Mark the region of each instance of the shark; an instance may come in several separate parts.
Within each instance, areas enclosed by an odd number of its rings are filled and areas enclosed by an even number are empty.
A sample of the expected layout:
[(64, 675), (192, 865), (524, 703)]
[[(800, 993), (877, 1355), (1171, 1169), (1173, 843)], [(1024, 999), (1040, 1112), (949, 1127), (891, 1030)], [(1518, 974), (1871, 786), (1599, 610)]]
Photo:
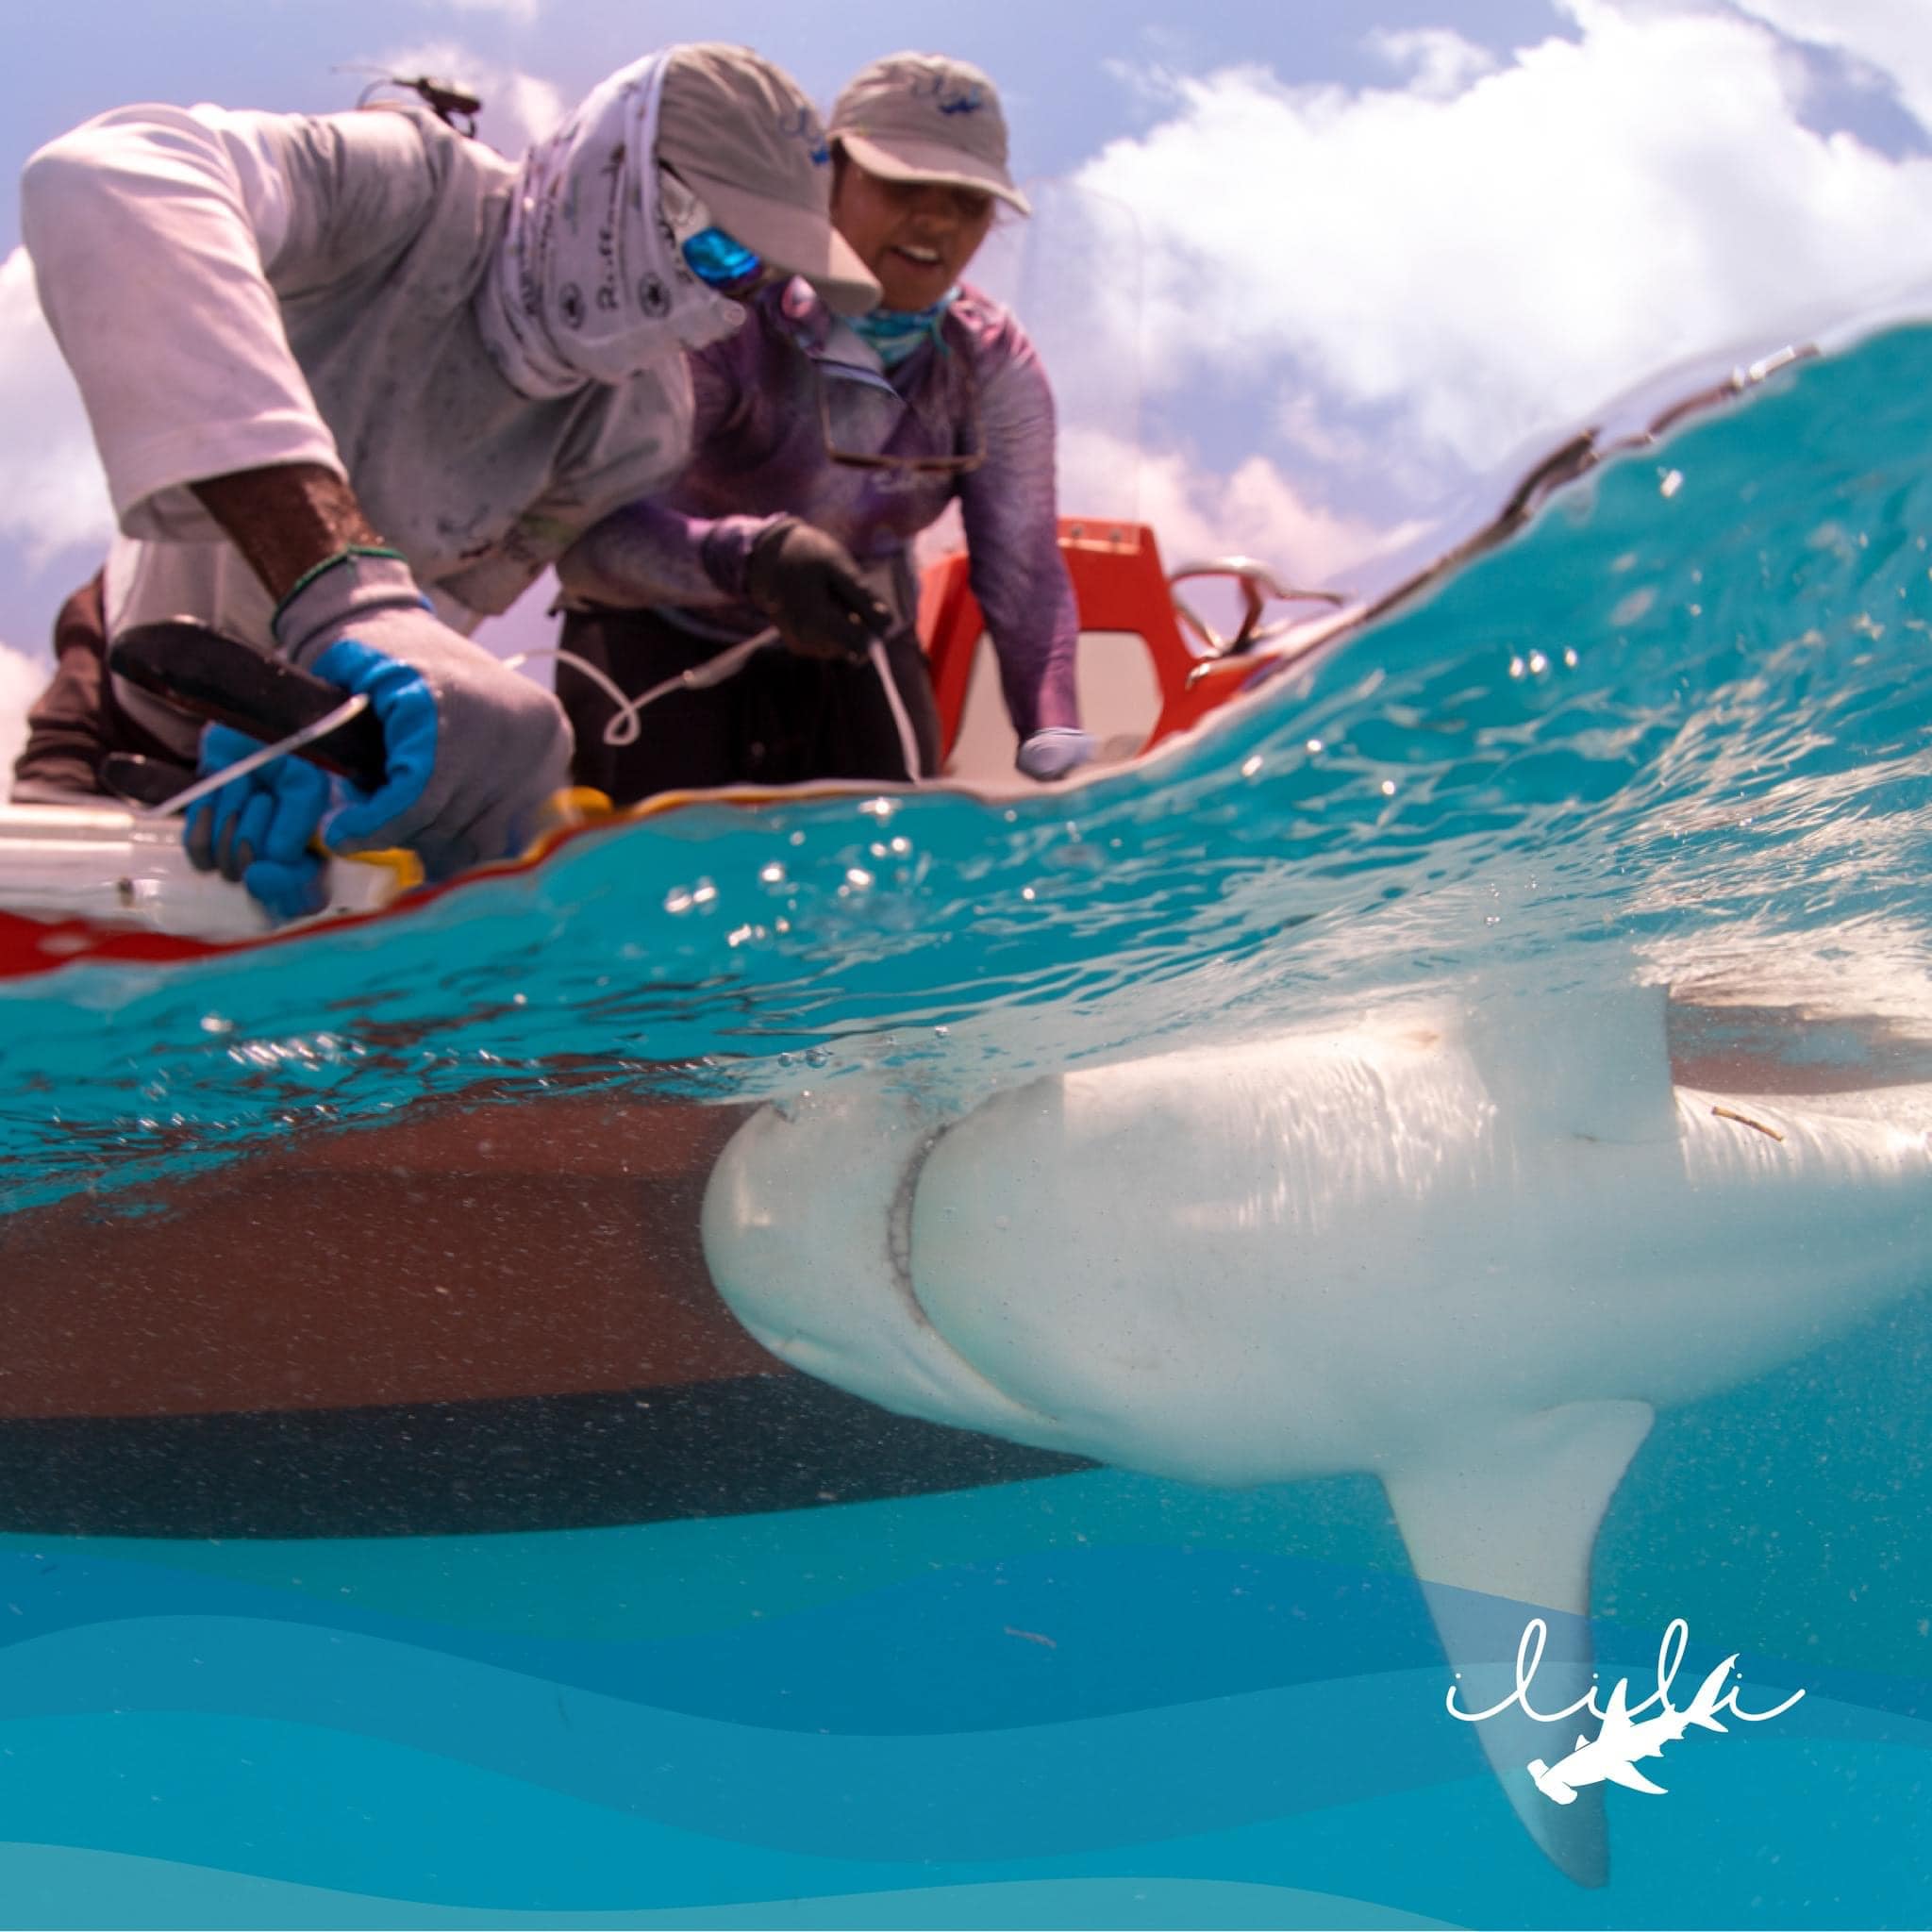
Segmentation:
[(1691, 1725), (1721, 1733), (1728, 1730), (1716, 1715), (1724, 1684), (1739, 1658), (1734, 1653), (1707, 1674), (1688, 1707), (1678, 1710), (1666, 1700), (1658, 1716), (1638, 1723), (1629, 1714), (1627, 1679), (1620, 1678), (1613, 1688), (1597, 1738), (1591, 1740), (1579, 1732), (1574, 1748), (1553, 1766), (1537, 1757), (1526, 1767), (1537, 1789), (1558, 1805), (1574, 1804), (1580, 1787), (1607, 1780), (1645, 1794), (1665, 1795), (1667, 1790), (1636, 1769), (1638, 1759), (1661, 1756), (1664, 1744), (1683, 1739)]
[[(1191, 1483), (1253, 1486), (1363, 1471), (1380, 1478), (1450, 1662), (1471, 1698), (1506, 1696), (1525, 1605), (1549, 1614), (1543, 1680), (1561, 1702), (1591, 1692), (1590, 1574), (1600, 1523), (1658, 1407), (1714, 1393), (1796, 1357), (1926, 1282), (1932, 1233), (1932, 1084), (1792, 1094), (1706, 1091), (1674, 1082), (1664, 986), (1623, 977), (1584, 996), (1527, 987), (1391, 1004), (1257, 1038), (1206, 1041), (1023, 1080), (972, 1101), (939, 1101), (882, 1074), (837, 1081), (756, 1113), (726, 1146), (708, 1179), (701, 1231), (713, 1281), (744, 1327), (790, 1365), (892, 1410)], [(1525, 1766), (1548, 1754), (1549, 1726), (1519, 1707), (1476, 1729), (1515, 1814), (1551, 1860), (1582, 1886), (1607, 1882), (1609, 1850), (1600, 1781), (1555, 1806)]]

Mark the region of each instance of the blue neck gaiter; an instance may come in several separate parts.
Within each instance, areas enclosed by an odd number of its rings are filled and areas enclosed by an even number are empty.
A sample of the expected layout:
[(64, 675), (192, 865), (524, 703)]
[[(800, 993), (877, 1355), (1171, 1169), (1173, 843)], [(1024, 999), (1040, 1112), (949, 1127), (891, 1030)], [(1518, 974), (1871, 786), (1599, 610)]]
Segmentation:
[(893, 369), (912, 355), (929, 338), (939, 342), (941, 319), (959, 291), (957, 284), (935, 303), (919, 311), (891, 311), (878, 308), (859, 317), (848, 318), (849, 325), (873, 347), (887, 369)]

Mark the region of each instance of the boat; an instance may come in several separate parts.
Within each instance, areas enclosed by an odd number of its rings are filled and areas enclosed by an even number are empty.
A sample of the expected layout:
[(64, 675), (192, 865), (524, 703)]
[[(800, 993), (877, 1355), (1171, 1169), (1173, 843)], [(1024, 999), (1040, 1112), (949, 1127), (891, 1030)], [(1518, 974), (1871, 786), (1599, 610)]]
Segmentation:
[[(706, 794), (667, 793), (616, 814), (576, 804), (568, 820), (520, 858), (427, 890), (397, 854), (332, 862), (328, 874), (329, 906), (317, 917), (277, 928), (236, 885), (192, 869), (181, 849), (176, 799), (156, 805), (0, 805), (0, 982), (58, 969), (76, 959), (175, 962), (245, 944), (286, 941), (343, 921), (396, 916), (482, 876), (538, 866), (575, 832), (675, 810), (695, 797), (756, 807), (821, 788), (799, 788), (783, 794), (741, 786)], [(1108, 762), (1135, 759), (1191, 728), (1212, 712), (1357, 625), (1373, 608), (1332, 591), (1288, 589), (1266, 565), (1245, 557), (1218, 558), (1166, 570), (1151, 525), (1064, 517), (1058, 532), (1080, 612), (1084, 653), (1106, 652), (1103, 671), (1082, 679), (1100, 688), (1122, 679), (1121, 641), (1139, 645), (1125, 714), (1115, 711)], [(974, 715), (995, 703), (983, 620), (970, 589), (964, 552), (933, 562), (923, 576), (917, 623), (932, 669), (941, 728), (942, 782), (983, 792), (1031, 785), (1011, 776), (1011, 728), (1000, 746)], [(1238, 587), (1245, 609), (1240, 627), (1224, 638), (1182, 597), (1182, 586), (1223, 577)], [(1310, 599), (1327, 608), (1316, 620), (1266, 619), (1271, 603)]]
[[(0, 1228), (9, 1324), (0, 1390), (0, 1529), (66, 1534), (271, 1538), (470, 1533), (788, 1509), (1042, 1476), (1089, 1466), (1079, 1458), (893, 1416), (791, 1370), (753, 1341), (715, 1294), (698, 1244), (699, 1206), (716, 1157), (752, 1109), (674, 1098), (568, 1092), (422, 1103), (391, 1123), (306, 1134), (208, 1171), (14, 1211)], [(338, 863), (329, 914), (275, 935), (239, 888), (186, 865), (175, 822), (126, 808), (0, 808), (0, 980), (34, 980), (77, 961), (166, 965), (408, 913), (434, 893), (403, 894), (394, 870)], [(1163, 696), (1129, 756), (1149, 748), (1249, 680), (1251, 634), (1231, 652), (1197, 619), (1178, 614), (1152, 529), (1068, 520), (1061, 534), (1090, 628), (1141, 637)], [(947, 558), (926, 575), (921, 619), (940, 678), (949, 756), (960, 745), (979, 635), (961, 568)], [(1183, 582), (1224, 570), (1265, 598), (1261, 567), (1235, 559), (1176, 573)]]
[[(717, 1297), (699, 1249), (698, 1210), (714, 1161), (750, 1109), (658, 1092), (640, 1079), (631, 1088), (419, 1101), (380, 1124), (304, 1134), (155, 1187), (74, 1192), (0, 1223), (9, 1335), (0, 1379), (0, 1529), (186, 1537), (404, 1535), (608, 1524), (808, 1507), (1042, 1476), (1087, 1466), (1074, 1457), (891, 1415), (784, 1366), (748, 1336)], [(1139, 640), (1141, 713), (1110, 732), (1103, 761), (1150, 758), (1237, 700), (1324, 655), (1513, 534), (1557, 491), (1628, 442), (1585, 431), (1549, 455), (1469, 539), (1374, 598), (1297, 591), (1253, 558), (1224, 557), (1168, 569), (1148, 525), (1074, 517), (1060, 525), (1088, 650)], [(316, 930), (401, 919), (480, 875), (412, 892), (391, 870), (343, 866), (329, 915), (272, 934), (240, 889), (188, 869), (173, 824), (109, 808), (0, 808), (0, 984), (38, 982), (83, 961), (155, 968), (257, 947), (300, 946)], [(947, 783), (984, 793), (1010, 765), (1010, 743), (974, 753), (974, 708), (994, 684), (962, 556), (926, 570), (919, 611), (943, 727)], [(1237, 592), (1241, 622), (1224, 637), (1188, 601), (1212, 576)], [(1790, 356), (1760, 364), (1692, 401), (1708, 408), (1759, 381)], [(510, 870), (539, 866), (582, 826), (558, 832)], [(768, 808), (775, 794), (739, 790), (706, 799)], [(692, 799), (672, 794), (631, 814), (677, 812)], [(1690, 407), (1680, 404), (1641, 434), (1659, 435)]]
[[(1309, 666), (1370, 625), (1423, 600), (1458, 572), (1523, 529), (1554, 496), (1611, 458), (1653, 446), (1690, 418), (1727, 407), (1819, 350), (1808, 344), (1784, 348), (1674, 401), (1632, 428), (1583, 427), (1535, 462), (1466, 536), (1370, 595), (1294, 587), (1261, 560), (1232, 554), (1166, 567), (1154, 527), (1126, 519), (1061, 517), (1058, 540), (1074, 589), (1081, 627), (1080, 692), (1112, 711), (1111, 691), (1126, 687), (1125, 713), (1110, 719), (1097, 762), (1069, 782), (1076, 785), (1116, 763), (1147, 758), (1284, 675)], [(490, 874), (539, 866), (562, 841), (608, 819), (580, 809), (519, 859), (426, 889), (396, 854), (330, 867), (330, 905), (319, 918), (275, 929), (242, 891), (188, 867), (173, 822), (142, 808), (0, 806), (0, 982), (57, 970), (76, 959), (173, 962), (240, 945), (288, 942), (326, 924), (400, 915)], [(922, 573), (917, 625), (931, 669), (941, 725), (941, 784), (985, 795), (1034, 789), (1011, 774), (1012, 732), (994, 719), (996, 676), (963, 550), (935, 559)], [(798, 788), (783, 794), (741, 786), (710, 793), (665, 793), (615, 815), (625, 822), (681, 808), (694, 797), (756, 808), (822, 788)], [(1208, 579), (1232, 588), (1241, 609), (1236, 627), (1224, 635), (1191, 602)], [(1269, 615), (1273, 606), (1316, 604), (1310, 615)]]

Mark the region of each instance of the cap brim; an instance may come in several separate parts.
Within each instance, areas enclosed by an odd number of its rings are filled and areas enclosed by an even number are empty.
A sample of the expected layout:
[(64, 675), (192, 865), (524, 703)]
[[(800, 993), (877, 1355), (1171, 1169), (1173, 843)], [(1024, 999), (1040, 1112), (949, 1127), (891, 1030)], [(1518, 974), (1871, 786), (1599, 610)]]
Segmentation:
[(836, 314), (862, 315), (877, 306), (881, 296), (880, 285), (824, 214), (749, 193), (740, 187), (679, 165), (676, 174), (702, 198), (714, 223), (772, 266), (809, 281)]
[(1031, 205), (1002, 168), (946, 145), (896, 139), (889, 147), (871, 138), (834, 129), (831, 136), (864, 171), (888, 180), (927, 182), (985, 192), (999, 197), (1022, 214), (1031, 214)]

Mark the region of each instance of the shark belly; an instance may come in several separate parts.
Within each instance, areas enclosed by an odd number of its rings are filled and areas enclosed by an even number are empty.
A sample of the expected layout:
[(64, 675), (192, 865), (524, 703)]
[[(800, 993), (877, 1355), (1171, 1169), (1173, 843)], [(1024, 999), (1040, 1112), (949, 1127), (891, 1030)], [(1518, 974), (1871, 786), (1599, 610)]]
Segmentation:
[[(1676, 1091), (1641, 1139), (1603, 1139), (1588, 1116), (1526, 1118), (1501, 1104), (1476, 1052), (1446, 1026), (1416, 1023), (1157, 1058), (1036, 1081), (951, 1119), (924, 1120), (869, 1094), (831, 1095), (770, 1139), (762, 1180), (788, 1249), (755, 1261), (721, 1214), (707, 1223), (720, 1288), (756, 1324), (785, 1316), (840, 1353), (847, 1387), (979, 1426), (989, 1389), (1054, 1425), (1056, 1444), (1170, 1476), (1231, 1485), (1408, 1465), (1495, 1419), (1585, 1398), (1682, 1401), (1759, 1372), (1919, 1283), (1932, 1215), (1931, 1104), (1915, 1090), (1890, 1090), (1881, 1118), (1799, 1113)], [(860, 1319), (851, 1297), (818, 1294), (799, 1278), (808, 1257), (841, 1249), (851, 1263), (894, 1250), (891, 1289)], [(928, 1374), (898, 1381), (887, 1360), (886, 1330), (911, 1331)], [(893, 1198), (854, 1213), (854, 1188)]]

